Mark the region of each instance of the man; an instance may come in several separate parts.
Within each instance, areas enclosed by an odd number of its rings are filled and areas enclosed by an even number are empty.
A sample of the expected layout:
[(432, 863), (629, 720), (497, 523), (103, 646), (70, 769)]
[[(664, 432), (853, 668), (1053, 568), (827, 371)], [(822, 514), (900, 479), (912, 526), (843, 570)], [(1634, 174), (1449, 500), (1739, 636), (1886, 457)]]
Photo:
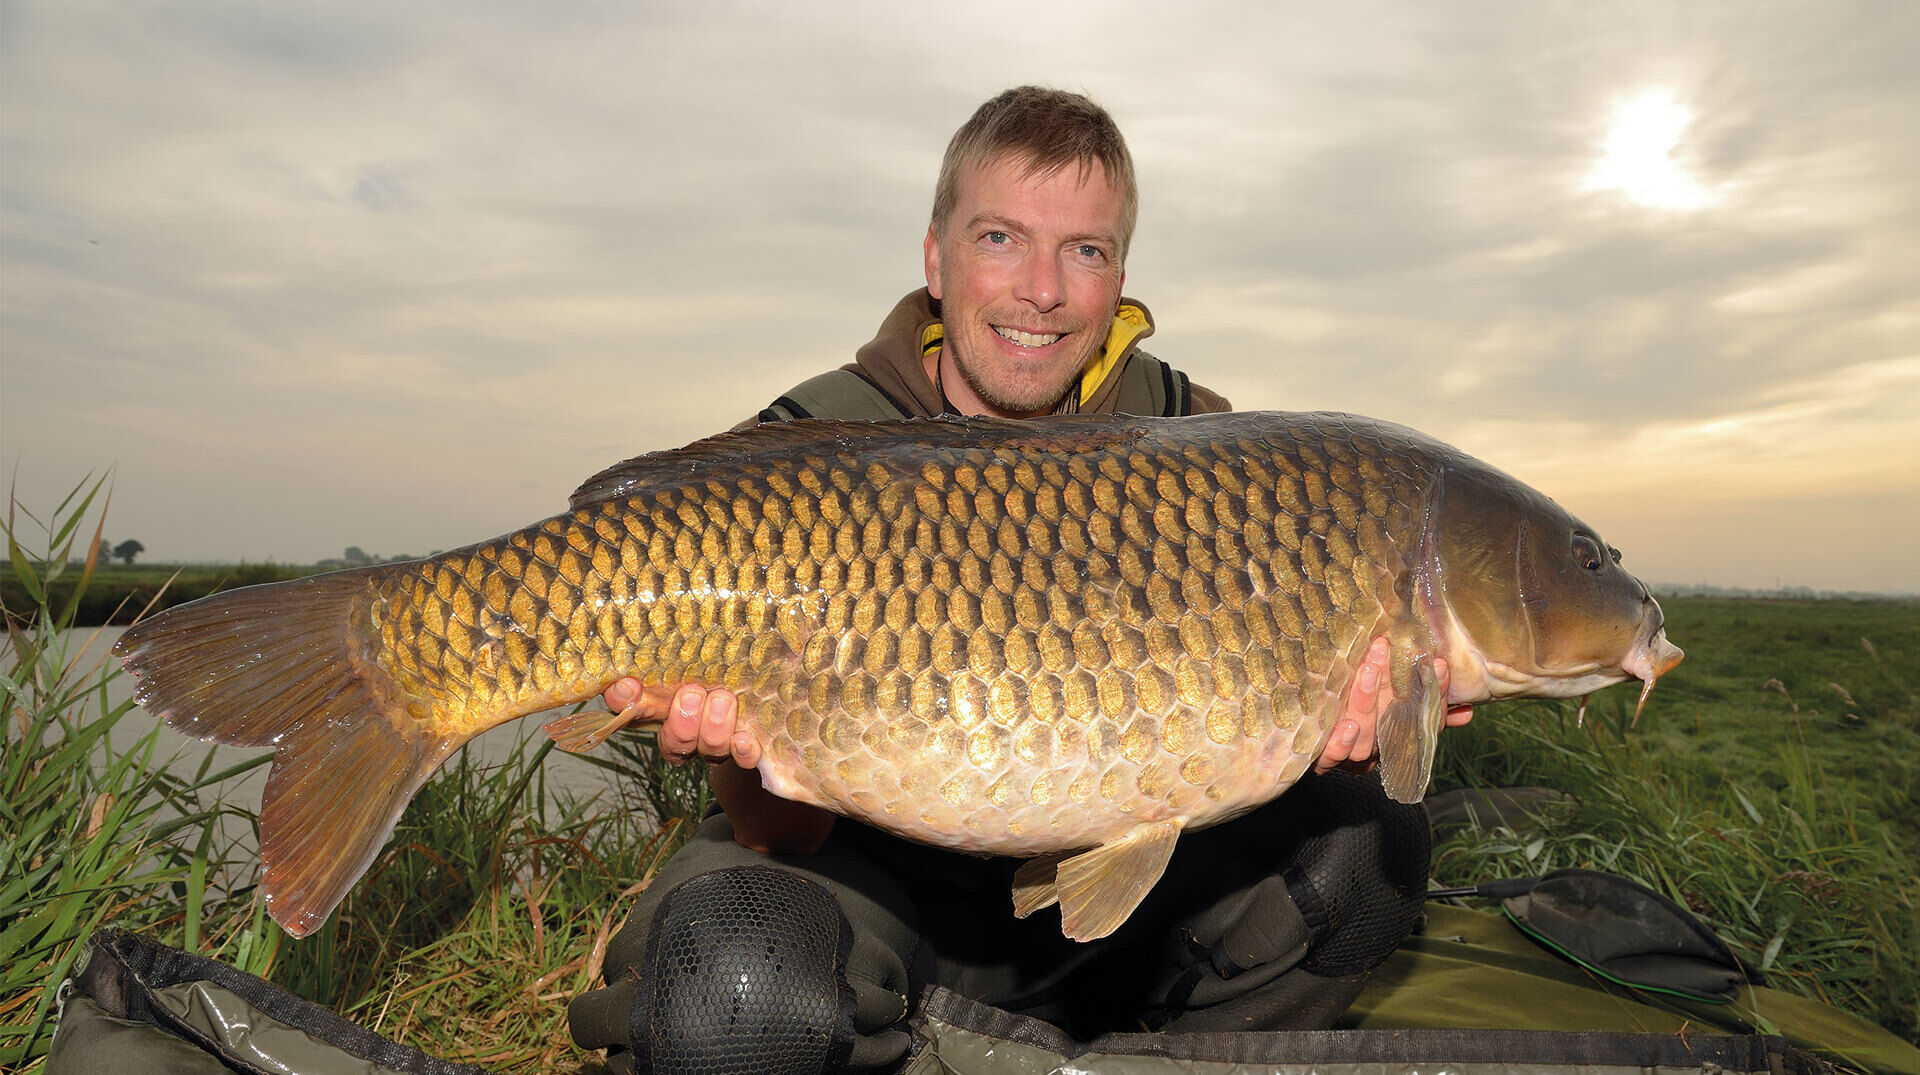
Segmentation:
[[(1428, 843), (1424, 811), (1387, 801), (1374, 778), (1341, 773), (1309, 778), (1276, 802), (1227, 824), (1184, 836), (1165, 877), (1122, 930), (1094, 944), (1065, 940), (1051, 914), (1013, 919), (1008, 892), (1015, 863), (923, 847), (765, 792), (754, 770), (760, 746), (735, 726), (738, 702), (730, 691), (693, 685), (649, 688), (627, 679), (605, 692), (608, 706), (660, 725), (659, 746), (671, 760), (706, 757), (720, 808), (652, 883), (607, 951), (607, 987), (576, 999), (569, 1016), (582, 1047), (609, 1047), (615, 1069), (670, 1071), (820, 1071), (895, 1065), (908, 1047), (902, 1024), (920, 990), (931, 983), (1089, 1035), (1120, 1027), (1183, 1030), (1327, 1027), (1414, 923), (1425, 885)], [(964, 415), (1034, 418), (1072, 411), (1171, 415), (1229, 410), (1227, 402), (1137, 348), (1153, 326), (1144, 308), (1120, 295), (1138, 201), (1130, 156), (1109, 115), (1082, 96), (1025, 86), (991, 99), (954, 136), (943, 163), (924, 249), (927, 288), (903, 299), (851, 366), (797, 386), (759, 418)], [(1366, 762), (1385, 693), (1385, 643), (1376, 639), (1317, 769)]]

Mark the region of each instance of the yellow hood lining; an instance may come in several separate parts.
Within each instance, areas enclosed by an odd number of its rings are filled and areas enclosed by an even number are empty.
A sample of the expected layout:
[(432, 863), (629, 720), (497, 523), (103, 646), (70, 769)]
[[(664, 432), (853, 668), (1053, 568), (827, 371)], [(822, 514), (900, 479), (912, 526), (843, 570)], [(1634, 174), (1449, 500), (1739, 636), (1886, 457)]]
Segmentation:
[[(1132, 304), (1121, 304), (1110, 324), (1108, 337), (1102, 354), (1090, 364), (1081, 377), (1077, 403), (1083, 405), (1088, 402), (1112, 373), (1137, 340), (1150, 331), (1150, 323), (1144, 310)], [(928, 325), (922, 332), (921, 348), (923, 356), (938, 348), (944, 337), (944, 324), (937, 321)]]

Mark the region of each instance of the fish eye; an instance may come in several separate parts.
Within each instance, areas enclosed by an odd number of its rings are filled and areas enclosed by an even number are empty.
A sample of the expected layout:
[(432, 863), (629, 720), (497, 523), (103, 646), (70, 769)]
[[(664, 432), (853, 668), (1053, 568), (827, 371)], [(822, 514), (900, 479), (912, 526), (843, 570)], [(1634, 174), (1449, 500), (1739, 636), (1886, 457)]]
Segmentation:
[(1599, 571), (1605, 562), (1599, 546), (1595, 540), (1585, 534), (1574, 534), (1572, 544), (1572, 550), (1575, 561), (1586, 571)]

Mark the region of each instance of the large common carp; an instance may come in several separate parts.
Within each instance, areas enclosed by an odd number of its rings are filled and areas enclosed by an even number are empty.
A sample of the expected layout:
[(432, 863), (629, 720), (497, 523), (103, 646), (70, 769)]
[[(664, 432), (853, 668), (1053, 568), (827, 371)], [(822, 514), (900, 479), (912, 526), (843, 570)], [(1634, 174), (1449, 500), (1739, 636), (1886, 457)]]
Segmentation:
[[(1116, 929), (1161, 874), (1179, 832), (1228, 820), (1276, 797), (1312, 765), (1373, 637), (1390, 639), (1393, 701), (1377, 732), (1383, 782), (1396, 800), (1421, 798), (1447, 706), (1521, 695), (1571, 697), (1635, 676), (1648, 685), (1678, 661), (1656, 602), (1592, 530), (1509, 476), (1402, 426), (1338, 414), (1236, 413), (1169, 419), (1082, 416), (1038, 421), (791, 422), (732, 433), (618, 464), (582, 486), (567, 513), (494, 540), (430, 558), (230, 591), (169, 610), (129, 629), (115, 649), (139, 680), (137, 699), (177, 729), (220, 742), (277, 748), (259, 819), (269, 911), (296, 937), (316, 929), (372, 861), (410, 797), (451, 752), (481, 732), (529, 713), (594, 697), (618, 677), (731, 686), (763, 751), (759, 772), (768, 789), (930, 844), (1032, 858), (1016, 879), (1017, 914), (1060, 902), (1066, 935), (1088, 940)], [(576, 746), (606, 734), (575, 719), (555, 732)], [(1451, 662), (1449, 697), (1435, 689), (1434, 657)]]

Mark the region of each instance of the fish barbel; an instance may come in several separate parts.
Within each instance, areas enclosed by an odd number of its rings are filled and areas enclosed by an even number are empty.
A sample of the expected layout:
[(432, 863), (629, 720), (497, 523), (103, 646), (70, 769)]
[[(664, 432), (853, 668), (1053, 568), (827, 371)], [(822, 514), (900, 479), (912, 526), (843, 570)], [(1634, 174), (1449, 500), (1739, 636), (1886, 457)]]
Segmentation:
[[(503, 721), (597, 696), (618, 677), (727, 686), (740, 696), (740, 724), (761, 742), (760, 778), (769, 790), (933, 845), (1030, 858), (1015, 880), (1016, 914), (1060, 902), (1064, 933), (1084, 941), (1117, 929), (1159, 876), (1181, 831), (1226, 821), (1276, 797), (1313, 765), (1373, 637), (1390, 639), (1393, 701), (1377, 729), (1383, 783), (1398, 801), (1422, 797), (1446, 707), (1508, 696), (1576, 696), (1631, 677), (1651, 683), (1679, 660), (1655, 601), (1592, 530), (1509, 476), (1405, 427), (1347, 415), (1250, 412), (1165, 419), (1073, 415), (1041, 421), (796, 422), (758, 427), (620, 463), (582, 486), (566, 513), (497, 539), (432, 557), (229, 591), (168, 610), (131, 628), (116, 646), (144, 705), (187, 734), (276, 750), (259, 817), (269, 912), (297, 937), (318, 927), (373, 860), (409, 799), (454, 749)], [(570, 747), (596, 742), (618, 723), (597, 712), (549, 728)], [(1436, 690), (1435, 657), (1451, 663), (1451, 691)]]

